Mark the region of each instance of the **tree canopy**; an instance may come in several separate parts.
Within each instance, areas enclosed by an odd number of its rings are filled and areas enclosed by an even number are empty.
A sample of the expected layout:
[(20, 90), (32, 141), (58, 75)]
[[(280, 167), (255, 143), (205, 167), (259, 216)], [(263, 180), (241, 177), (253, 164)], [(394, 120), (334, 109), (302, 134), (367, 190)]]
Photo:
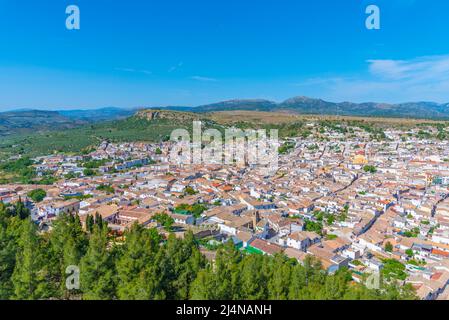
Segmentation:
[[(312, 257), (307, 257), (303, 264), (279, 254), (275, 256), (251, 255), (237, 249), (231, 241), (219, 247), (214, 261), (208, 261), (201, 252), (198, 242), (190, 231), (181, 240), (172, 234), (164, 240), (156, 229), (151, 229), (135, 224), (120, 237), (114, 236), (99, 216), (89, 218), (83, 230), (79, 216), (61, 215), (53, 223), (51, 231), (43, 233), (28, 215), (16, 214), (0, 202), (0, 299), (86, 299), (91, 300), (124, 299), (128, 300), (167, 299), (181, 300), (192, 299), (240, 299), (249, 300), (272, 299), (276, 300), (331, 299), (415, 299), (413, 290), (407, 286), (387, 285), (378, 290), (372, 290), (352, 281), (350, 271), (344, 269), (330, 275), (322, 269), (320, 263)], [(80, 268), (80, 288), (71, 291), (66, 288), (66, 269), (72, 265)], [(392, 262), (388, 262), (389, 270), (400, 268)]]
[(35, 202), (37, 203), (42, 201), (47, 195), (46, 191), (42, 189), (36, 189), (31, 191), (27, 194), (27, 195)]

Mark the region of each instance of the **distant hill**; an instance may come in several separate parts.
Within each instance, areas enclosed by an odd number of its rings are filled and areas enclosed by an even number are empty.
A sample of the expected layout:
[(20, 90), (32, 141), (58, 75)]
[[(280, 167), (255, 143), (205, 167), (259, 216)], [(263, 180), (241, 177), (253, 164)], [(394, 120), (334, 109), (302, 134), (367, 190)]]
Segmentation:
[(82, 124), (82, 122), (68, 118), (55, 111), (24, 110), (23, 110), (19, 111), (13, 111), (0, 113), (0, 136), (25, 133), (30, 133), (38, 131), (42, 131), (60, 129), (67, 129), (75, 127)]
[(201, 116), (200, 114), (183, 111), (170, 110), (146, 109), (137, 112), (134, 117), (141, 119), (145, 119), (149, 121), (167, 120), (174, 124), (177, 123), (184, 123), (188, 121), (200, 120)]
[(193, 107), (185, 106), (164, 106), (160, 107), (143, 107), (138, 109), (143, 110), (166, 110), (173, 111), (188, 112), (192, 112), (192, 110), (196, 108)]
[(258, 99), (244, 99), (242, 100), (233, 100), (221, 102), (216, 103), (207, 105), (200, 106), (192, 109), (192, 111), (199, 112), (208, 112), (223, 111), (240, 110), (263, 111), (276, 111), (277, 103), (268, 100)]
[(449, 103), (441, 104), (430, 102), (415, 102), (396, 104), (378, 103), (372, 102), (362, 103), (342, 102), (336, 103), (302, 96), (298, 96), (279, 103), (262, 99), (239, 99), (220, 102), (196, 107), (178, 106), (173, 106), (153, 108), (126, 109), (111, 107), (87, 110), (71, 110), (53, 111), (31, 110), (19, 110), (0, 113), (0, 136), (34, 133), (75, 128), (85, 125), (125, 119), (144, 110), (150, 110), (155, 111), (160, 110), (197, 113), (210, 113), (224, 111), (245, 111), (272, 112), (292, 114), (342, 116), (372, 117), (442, 120), (449, 120)]
[(57, 111), (62, 115), (73, 120), (79, 120), (89, 122), (96, 122), (114, 120), (123, 119), (133, 115), (135, 112), (135, 110), (118, 108), (114, 107), (108, 107), (104, 108), (87, 110), (69, 110)]
[[(342, 102), (338, 103), (325, 101), (325, 100), (299, 96), (287, 100), (279, 103), (267, 100), (256, 99), (242, 100), (234, 100), (226, 101), (195, 107), (189, 109), (184, 107), (182, 111), (201, 112), (211, 112), (241, 110), (250, 111), (283, 112), (297, 114), (335, 115), (346, 116), (393, 117), (398, 118), (433, 119), (445, 120), (449, 120), (449, 103), (444, 104), (440, 104), (432, 102), (415, 102), (396, 104), (378, 103), (372, 102), (362, 103)], [(175, 110), (168, 107), (165, 109)]]
[(123, 119), (133, 115), (135, 111), (110, 107), (112, 108), (105, 108), (89, 110), (74, 110), (52, 111), (25, 109), (0, 113), (0, 136), (4, 136), (18, 134), (22, 134), (42, 132), (75, 128), (86, 124), (106, 121)]

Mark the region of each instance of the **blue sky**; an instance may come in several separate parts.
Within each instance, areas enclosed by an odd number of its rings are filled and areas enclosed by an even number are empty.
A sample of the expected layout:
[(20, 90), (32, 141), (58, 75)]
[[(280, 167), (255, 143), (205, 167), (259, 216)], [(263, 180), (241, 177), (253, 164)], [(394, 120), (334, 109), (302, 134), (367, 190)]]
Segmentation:
[[(364, 101), (397, 102), (425, 100), (449, 103), (449, 1), (443, 0), (246, 0), (162, 0), (118, 0), (0, 0), (0, 110), (19, 108), (43, 108), (56, 109), (113, 106), (127, 107), (177, 105), (197, 105), (235, 98), (263, 98), (280, 101), (293, 96), (304, 95), (334, 101)], [(371, 3), (381, 8), (381, 30), (366, 30), (365, 25), (365, 8)], [(81, 30), (70, 31), (65, 28), (65, 8), (72, 4), (78, 5), (81, 12)]]

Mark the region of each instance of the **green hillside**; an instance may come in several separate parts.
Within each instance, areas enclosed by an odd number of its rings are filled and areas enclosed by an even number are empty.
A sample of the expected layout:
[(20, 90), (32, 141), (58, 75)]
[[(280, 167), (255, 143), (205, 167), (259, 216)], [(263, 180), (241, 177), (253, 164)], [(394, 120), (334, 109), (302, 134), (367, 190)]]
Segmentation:
[(19, 134), (28, 134), (53, 130), (71, 129), (86, 123), (78, 119), (74, 119), (64, 116), (57, 112), (51, 111), (27, 110), (20, 111), (0, 112), (0, 136), (2, 137)]
[[(355, 136), (353, 129), (358, 128), (370, 134), (374, 140), (385, 140), (384, 129), (393, 127), (410, 128), (420, 126), (429, 126), (437, 128), (439, 133), (435, 138), (446, 139), (446, 129), (449, 123), (422, 120), (349, 117), (315, 116), (295, 115), (284, 113), (244, 111), (233, 111), (210, 113), (197, 113), (162, 110), (142, 110), (135, 115), (126, 119), (89, 124), (75, 128), (14, 135), (5, 137), (0, 140), (0, 161), (18, 155), (33, 157), (55, 153), (79, 153), (98, 145), (102, 141), (107, 140), (111, 142), (157, 142), (167, 140), (174, 129), (181, 128), (191, 131), (193, 120), (201, 120), (204, 128), (216, 128), (223, 132), (224, 128), (234, 126), (243, 129), (278, 129), (280, 138), (291, 137), (308, 137), (312, 135), (320, 138), (320, 134), (326, 130), (330, 130)], [(317, 123), (318, 127), (312, 130), (305, 125), (311, 121)]]
[(192, 121), (185, 119), (178, 120), (173, 112), (165, 112), (172, 115), (165, 118), (148, 119), (139, 115), (133, 116), (127, 119), (88, 125), (77, 128), (65, 130), (44, 132), (35, 134), (22, 134), (3, 138), (0, 143), (0, 158), (4, 159), (16, 155), (23, 155), (33, 157), (57, 152), (74, 153), (78, 153), (91, 146), (93, 146), (104, 140), (108, 140), (112, 142), (122, 142), (145, 141), (152, 142), (161, 141), (167, 139), (172, 131), (177, 128), (188, 128), (192, 126)]

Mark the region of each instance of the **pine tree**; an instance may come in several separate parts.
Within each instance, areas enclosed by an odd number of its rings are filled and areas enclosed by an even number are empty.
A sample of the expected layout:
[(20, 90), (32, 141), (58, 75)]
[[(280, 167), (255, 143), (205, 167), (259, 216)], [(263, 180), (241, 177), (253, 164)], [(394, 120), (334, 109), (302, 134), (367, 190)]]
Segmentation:
[[(239, 267), (241, 264), (242, 258), (241, 254), (235, 247), (231, 240), (225, 244), (224, 248), (220, 248), (217, 252), (216, 259), (208, 266), (204, 272), (199, 271), (198, 278), (192, 283), (191, 294), (192, 299), (217, 299), (221, 300), (226, 299), (232, 299), (237, 297), (239, 291), (240, 281), (240, 272)], [(202, 288), (205, 292), (201, 293)]]
[(23, 220), (28, 218), (30, 215), (30, 210), (27, 208), (25, 206), (20, 197), (19, 198), (19, 199), (12, 208), (8, 208), (7, 211), (10, 216), (16, 216)]
[(197, 276), (191, 285), (190, 292), (190, 298), (193, 300), (216, 300), (220, 299), (215, 289), (216, 285), (213, 272), (211, 266), (209, 266), (204, 269), (200, 270)]
[(5, 206), (0, 202), (0, 300), (4, 300), (8, 299), (12, 296), (13, 292), (13, 286), (11, 278), (14, 270), (16, 259), (16, 254), (18, 250), (18, 246), (16, 237), (10, 232), (10, 219), (7, 214)]
[(270, 259), (272, 271), (271, 275), (268, 280), (269, 300), (286, 300), (288, 296), (288, 290), (290, 282), (291, 272), (291, 266), (285, 256), (280, 255), (276, 255), (273, 259)]
[(14, 291), (13, 298), (21, 300), (28, 300), (43, 299), (52, 297), (53, 293), (50, 288), (48, 267), (45, 263), (44, 256), (39, 237), (37, 234), (37, 226), (29, 219), (23, 220), (23, 223), (19, 244), (20, 249), (17, 254), (15, 268), (12, 277)]
[(86, 230), (90, 233), (94, 232), (93, 231), (93, 228), (95, 223), (94, 218), (91, 214), (87, 215), (86, 220)]
[(238, 299), (240, 284), (240, 271), (238, 267), (242, 265), (242, 255), (235, 247), (232, 241), (228, 241), (223, 248), (218, 249), (215, 260), (207, 263), (205, 268), (200, 269), (197, 274), (190, 287), (190, 298), (196, 300), (213, 300)]
[(179, 299), (183, 300), (189, 298), (190, 285), (195, 278), (198, 272), (205, 264), (205, 260), (198, 248), (192, 232), (188, 232), (182, 241), (178, 239), (173, 235), (170, 236), (165, 246), (167, 262), (166, 267), (171, 269), (166, 271), (167, 278), (166, 284), (167, 286), (165, 290), (170, 298), (171, 299)]
[(107, 226), (106, 225), (101, 215), (97, 212), (95, 215), (95, 224), (99, 226), (100, 229), (104, 229), (102, 228)]
[(266, 261), (265, 257), (258, 255), (251, 255), (243, 258), (241, 265), (240, 272), (241, 283), (240, 281), (240, 289), (238, 293), (238, 299), (259, 300), (266, 299), (267, 295), (265, 284), (266, 284), (266, 279), (264, 274), (262, 271), (262, 265)]
[(72, 291), (70, 292), (67, 290), (65, 280), (67, 276), (66, 273), (67, 267), (72, 266), (79, 266), (81, 258), (85, 253), (87, 242), (86, 234), (83, 232), (80, 220), (78, 216), (68, 215), (59, 215), (57, 220), (53, 224), (53, 229), (50, 235), (49, 242), (48, 259), (51, 263), (51, 269), (53, 282), (61, 298), (69, 299), (72, 295), (78, 293)]
[(138, 298), (140, 299), (163, 300), (171, 298), (167, 294), (166, 290), (168, 286), (167, 283), (170, 279), (171, 269), (167, 261), (166, 251), (163, 246), (156, 254), (154, 261), (150, 264), (146, 265), (141, 275), (138, 280), (139, 287), (143, 288), (143, 295), (145, 296)]
[(304, 300), (306, 295), (305, 291), (307, 290), (306, 287), (307, 283), (306, 282), (306, 271), (305, 269), (302, 265), (298, 264), (292, 268), (291, 279), (291, 281), (289, 287), (289, 294), (288, 296), (289, 300)]
[(289, 288), (289, 299), (294, 300), (307, 300), (322, 299), (322, 288), (327, 275), (322, 268), (321, 263), (315, 258), (311, 256), (307, 256), (302, 265), (297, 265), (292, 272), (291, 282)]
[(98, 225), (95, 225), (89, 241), (88, 249), (86, 255), (81, 259), (80, 270), (81, 289), (83, 293), (83, 298), (89, 300), (106, 300), (114, 298), (115, 290), (113, 276), (115, 272), (111, 254), (108, 250), (108, 232), (107, 228), (100, 229)]
[(348, 284), (351, 280), (351, 276), (346, 269), (341, 269), (334, 275), (328, 276), (324, 284), (324, 299), (329, 300), (341, 300), (344, 296), (348, 289)]
[(151, 295), (146, 289), (144, 285), (145, 275), (145, 268), (154, 263), (154, 259), (159, 249), (160, 237), (154, 229), (150, 230), (146, 229), (140, 225), (134, 224), (130, 230), (125, 234), (126, 242), (120, 250), (120, 256), (117, 261), (116, 267), (118, 280), (117, 287), (117, 297), (120, 299), (150, 299)]

